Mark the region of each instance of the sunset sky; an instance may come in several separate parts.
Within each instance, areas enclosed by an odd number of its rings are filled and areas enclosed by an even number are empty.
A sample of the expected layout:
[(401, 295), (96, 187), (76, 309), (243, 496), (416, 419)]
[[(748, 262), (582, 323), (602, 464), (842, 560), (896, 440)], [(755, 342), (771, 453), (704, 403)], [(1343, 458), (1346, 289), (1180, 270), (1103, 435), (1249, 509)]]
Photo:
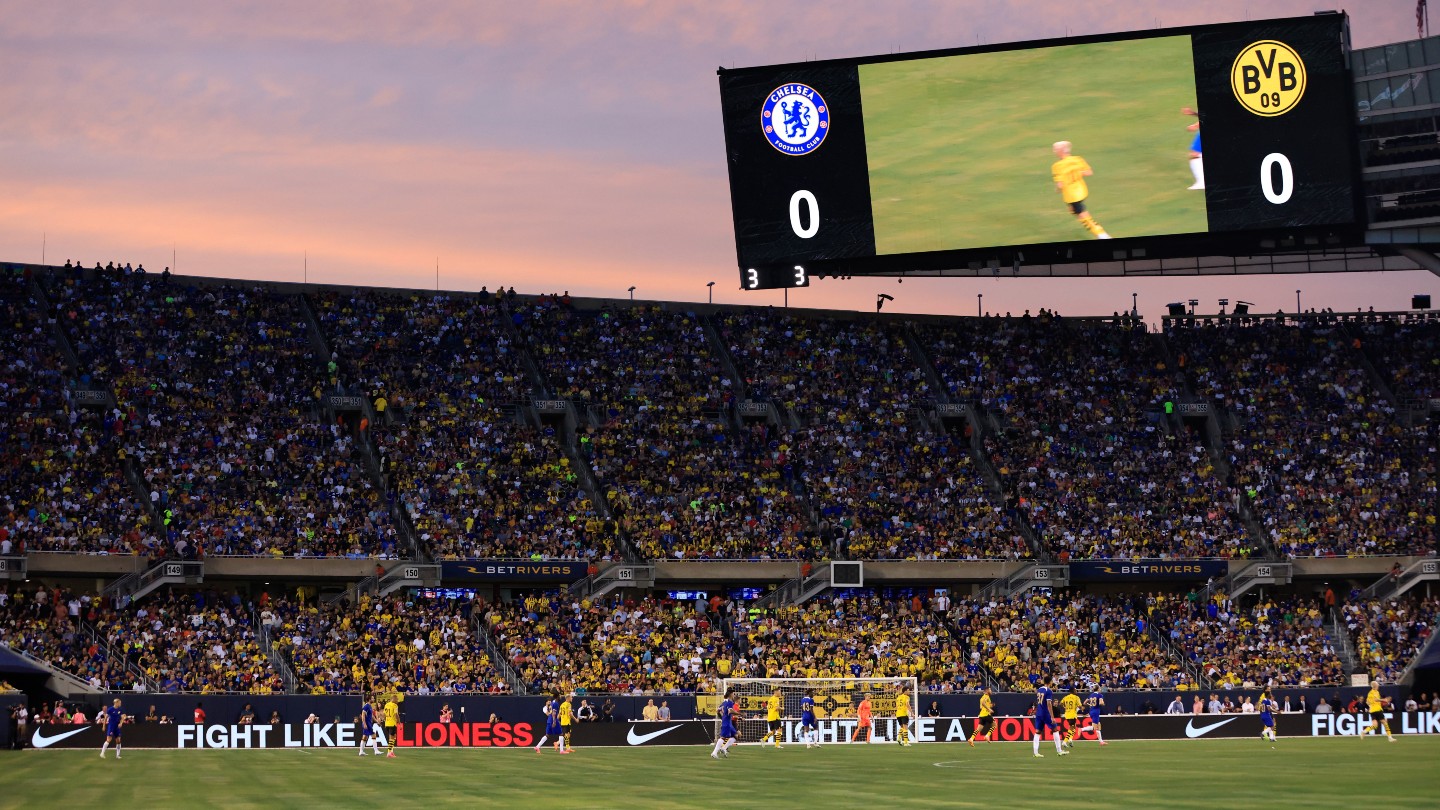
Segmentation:
[[(639, 298), (704, 301), (712, 279), (717, 303), (780, 304), (781, 292), (743, 293), (738, 288), (715, 68), (1305, 14), (1321, 6), (1314, 0), (1019, 2), (888, 0), (654, 2), (647, 0), (209, 2), (142, 0), (114, 3), (0, 0), (0, 261), (130, 261), (202, 275), (299, 281), (307, 261), (309, 281), (433, 288), (437, 259), (443, 289), (514, 286), (520, 291), (620, 297), (634, 284)], [(1299, 287), (1306, 307), (1406, 309), (1414, 292), (1440, 296), (1440, 277), (1418, 272), (1316, 277), (1107, 280), (827, 280), (789, 295), (791, 306), (869, 309), (878, 290), (896, 296), (887, 310), (973, 314), (979, 292), (990, 311), (1056, 308), (1068, 314), (1106, 313), (1129, 306), (1132, 291), (1152, 319), (1177, 298), (1245, 298), (1263, 311), (1292, 307)], [(1351, 11), (1355, 47), (1413, 39), (1415, 0), (1369, 0)]]

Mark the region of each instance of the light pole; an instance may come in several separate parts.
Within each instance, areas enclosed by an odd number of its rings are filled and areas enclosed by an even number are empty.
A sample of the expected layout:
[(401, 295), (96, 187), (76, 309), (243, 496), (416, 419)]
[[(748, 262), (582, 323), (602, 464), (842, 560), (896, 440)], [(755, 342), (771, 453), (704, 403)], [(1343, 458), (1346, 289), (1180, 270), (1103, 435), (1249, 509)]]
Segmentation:
[(1297, 288), (1296, 293), (1297, 308), (1296, 311), (1297, 317), (1302, 313), (1301, 304), (1301, 294), (1302, 290), (1298, 289)]
[(1131, 313), (1132, 317), (1138, 317), (1138, 292), (1132, 292), (1132, 309)]
[(983, 317), (983, 293), (977, 293), (977, 317)]
[(709, 303), (713, 305), (713, 288), (716, 282), (711, 280), (707, 285), (708, 290), (709, 294)]
[(637, 287), (633, 286), (628, 287), (629, 296), (630, 300), (634, 301), (634, 293)]

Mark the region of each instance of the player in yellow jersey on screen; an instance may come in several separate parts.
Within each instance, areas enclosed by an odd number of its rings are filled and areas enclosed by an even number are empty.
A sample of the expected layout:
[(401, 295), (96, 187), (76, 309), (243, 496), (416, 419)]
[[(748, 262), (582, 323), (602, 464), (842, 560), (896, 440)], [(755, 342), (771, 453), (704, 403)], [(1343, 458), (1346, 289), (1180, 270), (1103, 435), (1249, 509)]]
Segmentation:
[(1052, 165), (1052, 175), (1057, 191), (1084, 228), (1098, 239), (1110, 239), (1111, 237), (1089, 212), (1085, 203), (1088, 196), (1088, 188), (1085, 178), (1093, 175), (1093, 170), (1084, 159), (1071, 153), (1072, 145), (1070, 141), (1057, 141), (1052, 148), (1057, 159)]

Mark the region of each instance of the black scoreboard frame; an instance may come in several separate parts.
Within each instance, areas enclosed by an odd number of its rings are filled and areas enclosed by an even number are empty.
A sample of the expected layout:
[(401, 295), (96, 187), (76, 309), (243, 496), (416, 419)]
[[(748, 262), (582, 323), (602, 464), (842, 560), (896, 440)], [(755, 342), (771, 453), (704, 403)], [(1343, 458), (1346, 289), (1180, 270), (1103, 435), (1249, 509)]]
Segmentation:
[[(1255, 256), (1308, 244), (1336, 250), (1364, 245), (1365, 224), (1347, 15), (1325, 12), (1309, 17), (1286, 18), (734, 69), (718, 70), (741, 290), (805, 287), (815, 278), (869, 275), (943, 274), (946, 270), (1206, 256)], [(876, 254), (859, 75), (860, 65), (1184, 35), (1191, 37), (1202, 129), (1227, 135), (1205, 140), (1208, 230), (1203, 232), (886, 254)], [(1273, 117), (1244, 107), (1230, 77), (1247, 45), (1264, 41), (1288, 43), (1304, 60), (1308, 76), (1305, 99), (1290, 113)], [(825, 98), (828, 131), (822, 143), (807, 154), (786, 154), (761, 129), (761, 109), (777, 90), (792, 83), (815, 88)], [(1294, 183), (1283, 204), (1274, 203), (1273, 186)], [(1283, 141), (1285, 166), (1271, 159)], [(1258, 157), (1269, 179), (1252, 169)], [(1292, 175), (1291, 157), (1306, 170)], [(1228, 167), (1247, 166), (1243, 177)], [(1274, 205), (1288, 210), (1277, 216)]]

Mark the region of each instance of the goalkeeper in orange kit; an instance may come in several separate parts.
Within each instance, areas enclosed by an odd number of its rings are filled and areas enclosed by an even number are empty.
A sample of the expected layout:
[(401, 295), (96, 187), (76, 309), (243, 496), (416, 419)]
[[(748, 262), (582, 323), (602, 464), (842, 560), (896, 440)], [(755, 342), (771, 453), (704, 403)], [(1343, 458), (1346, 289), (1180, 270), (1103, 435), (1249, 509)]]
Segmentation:
[(852, 732), (850, 742), (854, 744), (863, 729), (866, 743), (873, 743), (873, 735), (870, 694), (865, 692), (857, 709), (857, 726)]

